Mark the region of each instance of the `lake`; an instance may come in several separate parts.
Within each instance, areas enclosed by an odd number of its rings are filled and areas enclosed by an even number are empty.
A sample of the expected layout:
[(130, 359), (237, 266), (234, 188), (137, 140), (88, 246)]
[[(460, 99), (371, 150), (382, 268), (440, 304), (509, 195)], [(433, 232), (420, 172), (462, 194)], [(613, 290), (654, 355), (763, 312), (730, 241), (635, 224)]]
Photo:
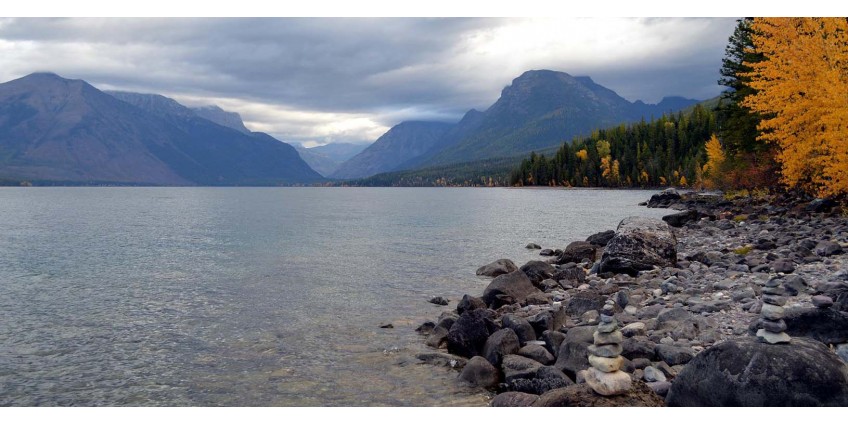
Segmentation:
[[(414, 328), (453, 307), (463, 294), (480, 295), (490, 279), (475, 276), (476, 268), (499, 258), (510, 258), (519, 265), (541, 257), (523, 247), (531, 241), (547, 248), (560, 248), (597, 232), (614, 228), (623, 217), (634, 215), (661, 217), (669, 211), (636, 206), (656, 191), (449, 188), (0, 188), (0, 406), (231, 406), (409, 406), (486, 405), (487, 393), (455, 384), (456, 371), (420, 364), (414, 354), (428, 350)], [(436, 294), (452, 300), (447, 308), (426, 302)]]

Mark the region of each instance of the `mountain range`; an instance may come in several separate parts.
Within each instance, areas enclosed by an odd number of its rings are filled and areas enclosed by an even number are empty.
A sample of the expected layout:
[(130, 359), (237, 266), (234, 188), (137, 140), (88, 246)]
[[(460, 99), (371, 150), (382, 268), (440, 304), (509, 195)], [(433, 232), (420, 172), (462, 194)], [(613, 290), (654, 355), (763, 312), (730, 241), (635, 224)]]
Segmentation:
[(589, 77), (574, 77), (566, 73), (547, 70), (532, 70), (524, 73), (503, 89), (500, 98), (485, 111), (469, 110), (459, 122), (452, 124), (429, 122), (402, 122), (391, 129), (365, 150), (342, 165), (331, 177), (338, 178), (360, 178), (384, 172), (419, 169), (480, 160), (513, 156), (556, 146), (576, 136), (589, 135), (593, 130), (645, 119), (686, 108), (699, 101), (680, 97), (666, 97), (656, 105), (628, 101), (611, 90), (596, 83)]
[(51, 73), (36, 73), (0, 85), (0, 179), (13, 179), (60, 184), (221, 185), (271, 185), (318, 182), (324, 179), (304, 162), (293, 147), (262, 133), (251, 133), (221, 125), (202, 117), (200, 113), (163, 96), (132, 93), (106, 93), (81, 80), (68, 80)]
[(368, 144), (335, 143), (308, 148), (300, 144), (293, 144), (303, 160), (313, 169), (325, 177), (332, 175), (342, 164), (368, 147)]

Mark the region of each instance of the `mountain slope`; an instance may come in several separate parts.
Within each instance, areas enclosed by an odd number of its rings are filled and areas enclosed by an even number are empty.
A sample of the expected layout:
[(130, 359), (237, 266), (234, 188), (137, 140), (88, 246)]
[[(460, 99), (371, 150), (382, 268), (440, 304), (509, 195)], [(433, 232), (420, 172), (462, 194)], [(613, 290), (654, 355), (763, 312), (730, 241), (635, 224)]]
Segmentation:
[(331, 177), (345, 179), (363, 177), (394, 170), (401, 164), (425, 153), (433, 147), (447, 131), (454, 127), (454, 124), (435, 122), (407, 121), (394, 126), (363, 151), (344, 163)]
[(245, 134), (249, 134), (252, 132), (245, 127), (241, 117), (238, 113), (226, 111), (215, 105), (196, 107), (191, 109), (196, 115), (220, 125), (234, 129)]
[(82, 80), (68, 80), (50, 73), (38, 73), (0, 84), (0, 179), (22, 179), (63, 184), (224, 185), (260, 185), (318, 181), (322, 178), (303, 162), (292, 147), (263, 135), (247, 135), (200, 118), (195, 113), (172, 100), (159, 96), (147, 97), (149, 103), (140, 107), (118, 99), (95, 88)]
[(295, 144), (294, 146), (304, 161), (313, 169), (324, 176), (332, 175), (343, 163), (368, 147), (367, 145), (343, 143), (333, 143), (323, 146), (319, 146), (311, 148), (307, 148), (299, 144)]

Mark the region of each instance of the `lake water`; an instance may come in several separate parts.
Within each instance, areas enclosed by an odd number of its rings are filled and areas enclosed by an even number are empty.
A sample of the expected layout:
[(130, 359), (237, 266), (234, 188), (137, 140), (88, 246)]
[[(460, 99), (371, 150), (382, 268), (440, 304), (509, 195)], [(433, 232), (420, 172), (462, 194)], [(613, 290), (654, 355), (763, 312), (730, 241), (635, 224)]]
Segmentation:
[[(250, 406), (374, 406), (485, 405), (487, 393), (457, 386), (454, 371), (417, 363), (414, 354), (427, 350), (414, 327), (454, 306), (464, 293), (479, 295), (490, 280), (475, 276), (475, 268), (499, 258), (511, 258), (519, 265), (540, 256), (523, 248), (530, 241), (553, 249), (615, 226), (625, 215), (662, 216), (669, 212), (636, 206), (654, 191), (406, 188), (1, 188), (0, 193), (0, 406), (70, 405), (197, 406), (229, 405)], [(426, 301), (437, 294), (452, 300), (447, 308)], [(382, 323), (393, 323), (393, 329), (380, 329)]]

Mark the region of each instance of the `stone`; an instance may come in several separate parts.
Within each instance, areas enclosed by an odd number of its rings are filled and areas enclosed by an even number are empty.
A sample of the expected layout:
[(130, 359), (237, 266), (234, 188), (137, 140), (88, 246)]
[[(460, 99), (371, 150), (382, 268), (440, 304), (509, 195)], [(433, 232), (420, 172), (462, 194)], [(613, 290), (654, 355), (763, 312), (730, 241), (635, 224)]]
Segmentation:
[(684, 321), (691, 318), (693, 315), (683, 308), (671, 308), (669, 309), (665, 309), (660, 312), (657, 317), (657, 328), (663, 329), (672, 327), (678, 325), (679, 322)]
[(565, 282), (566, 283), (571, 284), (576, 287), (584, 283), (586, 279), (586, 273), (582, 268), (578, 267), (569, 267), (571, 268), (560, 269), (555, 272), (551, 278), (561, 283)]
[(595, 291), (589, 290), (590, 291), (577, 292), (568, 301), (565, 307), (566, 313), (572, 316), (580, 316), (589, 311), (596, 311), (602, 308), (605, 300), (602, 295)]
[(623, 355), (630, 360), (634, 360), (637, 358), (645, 358), (651, 360), (656, 357), (656, 343), (643, 337), (632, 337), (630, 338), (625, 338), (621, 345), (623, 350)]
[(838, 344), (848, 342), (848, 313), (837, 311), (833, 309), (803, 308), (791, 308), (787, 310), (784, 318), (787, 328), (786, 332), (791, 336), (797, 338), (805, 337), (814, 339), (826, 344)]
[(647, 203), (647, 208), (668, 208), (673, 204), (679, 202), (681, 197), (678, 191), (672, 188), (670, 188), (652, 196)]
[(659, 344), (655, 346), (656, 356), (669, 365), (676, 365), (685, 364), (692, 360), (696, 353), (691, 348), (672, 345)]
[(518, 355), (507, 355), (502, 359), (501, 368), (504, 374), (505, 381), (510, 381), (514, 379), (531, 379), (535, 377), (537, 371), (544, 365), (534, 360)]
[(544, 346), (538, 345), (534, 345), (530, 344), (523, 347), (517, 351), (517, 354), (534, 360), (544, 365), (550, 365), (555, 362), (555, 358)]
[(467, 294), (465, 294), (457, 305), (457, 313), (460, 315), (468, 311), (478, 309), (486, 309), (487, 305), (481, 298), (471, 296)]
[(536, 250), (541, 249), (541, 246), (535, 243), (529, 243), (524, 247), (527, 249)]
[(787, 334), (785, 332), (777, 333), (770, 332), (763, 329), (757, 331), (756, 335), (760, 340), (770, 344), (789, 343), (792, 338)]
[(536, 335), (542, 334), (545, 331), (557, 329), (555, 324), (556, 320), (552, 311), (548, 310), (549, 311), (544, 311), (532, 316), (527, 319), (528, 322), (534, 330)]
[(617, 371), (609, 373), (602, 372), (593, 368), (588, 368), (586, 375), (586, 384), (590, 387), (597, 393), (604, 396), (612, 396), (624, 393), (630, 390), (632, 382), (630, 376), (622, 371)]
[(763, 303), (761, 313), (764, 318), (771, 320), (779, 320), (784, 318), (785, 312), (784, 308), (780, 306), (773, 305), (768, 303)]
[(762, 289), (762, 293), (764, 294), (776, 296), (781, 296), (785, 294), (785, 289), (781, 287), (777, 288), (778, 287), (766, 287)]
[(430, 299), (429, 302), (430, 303), (442, 306), (445, 306), (449, 304), (449, 300), (446, 299), (440, 296), (437, 296)]
[(507, 274), (518, 270), (518, 267), (509, 259), (499, 259), (491, 263), (481, 267), (476, 270), (476, 275), (492, 277), (496, 277), (500, 275)]
[(442, 344), (446, 343), (447, 337), (449, 330), (446, 328), (440, 326), (436, 326), (426, 340), (425, 344), (431, 347), (436, 349), (440, 348)]
[(525, 319), (512, 314), (507, 314), (502, 317), (502, 323), (504, 328), (508, 328), (513, 330), (517, 336), (519, 341), (522, 346), (526, 344), (527, 342), (536, 340), (537, 336), (533, 326)]
[(795, 266), (793, 261), (784, 259), (780, 259), (772, 263), (772, 267), (775, 272), (788, 274), (794, 272)]
[(607, 245), (609, 241), (613, 238), (615, 234), (615, 230), (608, 230), (598, 233), (594, 234), (588, 237), (586, 241), (596, 246), (603, 247)]
[(561, 345), (565, 339), (565, 334), (559, 331), (554, 330), (552, 331), (544, 331), (540, 339), (545, 342), (544, 346), (552, 355), (556, 356), (558, 352)]
[(539, 253), (540, 256), (553, 256), (554, 252), (552, 249), (542, 249)]
[(823, 344), (813, 340), (794, 338), (790, 344), (775, 344), (761, 343), (752, 337), (729, 340), (706, 349), (686, 365), (674, 380), (666, 400), (668, 406), (719, 407), (777, 407), (848, 406), (848, 370), (843, 362)]
[(784, 320), (776, 320), (760, 319), (760, 327), (765, 330), (772, 333), (780, 333), (785, 332), (788, 328)]
[(416, 355), (416, 358), (427, 364), (456, 369), (461, 369), (465, 367), (467, 363), (466, 359), (458, 356), (440, 352), (424, 352)]
[(560, 255), (556, 262), (558, 264), (566, 264), (570, 262), (580, 263), (584, 260), (587, 260), (591, 262), (595, 261), (598, 249), (598, 246), (586, 241), (576, 241), (569, 244), (563, 251), (562, 255)]
[(645, 384), (659, 396), (664, 398), (667, 394), (671, 386), (671, 382), (665, 381), (658, 381), (654, 382), (649, 382)]
[(533, 406), (538, 407), (660, 407), (664, 406), (663, 398), (659, 396), (644, 383), (640, 381), (633, 381), (630, 390), (617, 396), (600, 396), (587, 384), (577, 384), (549, 391), (540, 396)]
[(568, 330), (563, 341), (560, 346), (557, 356), (556, 367), (572, 376), (576, 376), (577, 372), (589, 367), (588, 356), (588, 347), (593, 341), (593, 335), (596, 329), (594, 326), (584, 326), (582, 327), (574, 327)]
[(640, 271), (649, 270), (656, 266), (674, 267), (677, 261), (676, 238), (666, 223), (657, 219), (642, 217), (628, 217), (621, 221), (616, 230), (616, 234), (605, 248), (601, 259), (599, 272), (625, 273), (634, 277)]
[(796, 296), (807, 289), (807, 284), (804, 278), (800, 277), (802, 276), (795, 275), (785, 277), (783, 282), (783, 286), (787, 295), (792, 296)]
[(612, 358), (595, 356), (590, 354), (588, 357), (589, 364), (596, 369), (605, 372), (612, 372), (617, 371), (621, 369), (625, 359), (621, 356), (619, 356)]
[(701, 214), (695, 210), (689, 210), (669, 215), (663, 216), (662, 219), (664, 221), (669, 225), (673, 227), (679, 228), (685, 225), (690, 222), (697, 222), (701, 218)]
[(604, 357), (611, 358), (621, 355), (623, 349), (621, 345), (617, 344), (612, 344), (610, 345), (591, 345), (587, 347), (587, 351), (592, 355)]
[(639, 321), (628, 324), (622, 328), (621, 327), (621, 332), (623, 336), (628, 337), (641, 336), (646, 335), (647, 332), (645, 323)]
[(504, 392), (495, 396), (490, 404), (493, 407), (531, 407), (539, 398), (539, 396), (527, 393), (512, 391), (514, 392)]
[(816, 308), (823, 309), (827, 309), (833, 306), (834, 303), (832, 298), (824, 295), (818, 295), (811, 298), (812, 303)]
[(618, 328), (618, 324), (616, 322), (612, 321), (611, 322), (607, 322), (599, 324), (597, 327), (597, 332), (600, 333), (610, 333), (614, 332), (619, 329)]
[(620, 344), (623, 340), (623, 336), (620, 331), (616, 331), (609, 333), (602, 333), (597, 330), (594, 334), (594, 344), (597, 345), (616, 344)]
[(817, 255), (824, 257), (828, 257), (834, 255), (843, 253), (843, 249), (838, 243), (831, 241), (822, 241), (817, 244), (814, 250)]
[(433, 331), (436, 326), (435, 322), (428, 321), (423, 323), (418, 327), (417, 327), (415, 331), (422, 334), (423, 335), (429, 335)]
[(491, 308), (495, 309), (505, 304), (518, 303), (523, 303), (528, 295), (539, 292), (539, 289), (535, 287), (524, 272), (518, 270), (513, 272), (495, 277), (483, 292), (482, 300)]
[(651, 365), (651, 361), (649, 359), (645, 358), (636, 358), (631, 361), (634, 368), (635, 369), (643, 369)]
[(666, 375), (658, 369), (652, 366), (644, 367), (643, 374), (644, 372), (644, 378), (646, 382), (651, 382), (666, 381), (667, 379)]
[(556, 271), (556, 269), (549, 263), (541, 261), (530, 261), (519, 268), (530, 280), (533, 285), (537, 286), (544, 280), (551, 278)]
[(836, 349), (836, 353), (840, 358), (841, 360), (847, 364), (848, 364), (848, 344), (842, 344), (838, 345)]
[(764, 303), (776, 306), (783, 306), (787, 303), (785, 297), (781, 296), (769, 295), (767, 294), (762, 296), (762, 299)]
[(513, 330), (509, 328), (504, 328), (495, 332), (489, 336), (484, 345), (482, 352), (482, 356), (486, 358), (492, 365), (499, 367), (504, 356), (517, 353), (520, 348), (519, 338)]
[(493, 366), (488, 360), (480, 356), (473, 356), (467, 363), (458, 376), (458, 380), (474, 387), (495, 388), (498, 384), (500, 380), (498, 369)]
[(448, 352), (454, 354), (469, 358), (480, 355), (489, 336), (489, 327), (485, 321), (490, 318), (486, 310), (478, 309), (466, 312), (456, 321), (447, 334), (447, 342)]
[(566, 376), (563, 372), (556, 368), (551, 366), (544, 366), (537, 369), (534, 374), (526, 377), (516, 377), (506, 378), (506, 386), (509, 391), (518, 391), (533, 394), (540, 395), (551, 390), (569, 386), (575, 383)]

